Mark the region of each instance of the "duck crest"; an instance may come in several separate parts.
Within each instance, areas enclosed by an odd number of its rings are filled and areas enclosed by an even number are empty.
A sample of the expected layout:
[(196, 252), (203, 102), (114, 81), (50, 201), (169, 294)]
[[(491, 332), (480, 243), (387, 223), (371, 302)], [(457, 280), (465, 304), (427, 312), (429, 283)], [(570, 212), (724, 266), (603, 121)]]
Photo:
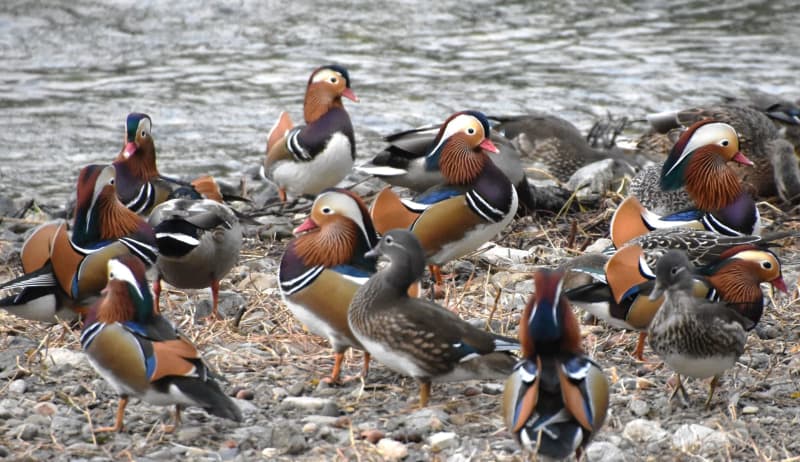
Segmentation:
[(724, 208), (732, 202), (742, 193), (742, 189), (739, 178), (733, 170), (727, 166), (716, 145), (707, 145), (697, 149), (691, 157), (684, 172), (686, 191), (701, 211), (712, 211)]
[(490, 132), (490, 124), (485, 115), (477, 111), (462, 111), (452, 115), (443, 123), (433, 143), (433, 148), (425, 159), (425, 170), (430, 171), (440, 171), (449, 184), (463, 185), (472, 182), (480, 173), (488, 158), (479, 144), (484, 138), (488, 139)]
[(727, 152), (730, 151), (732, 157), (738, 150), (739, 145), (736, 131), (730, 126), (710, 119), (706, 119), (697, 122), (688, 128), (680, 137), (671, 150), (663, 165), (661, 175), (661, 188), (666, 191), (678, 189), (685, 184), (685, 172), (687, 168), (687, 158), (691, 156), (694, 151), (703, 146), (711, 144), (717, 144)]
[(566, 299), (562, 297), (563, 272), (541, 269), (534, 273), (534, 281), (535, 291), (526, 306), (520, 321), (520, 340), (523, 356), (529, 358), (539, 353), (545, 352), (569, 351), (577, 354), (582, 353), (578, 323)]

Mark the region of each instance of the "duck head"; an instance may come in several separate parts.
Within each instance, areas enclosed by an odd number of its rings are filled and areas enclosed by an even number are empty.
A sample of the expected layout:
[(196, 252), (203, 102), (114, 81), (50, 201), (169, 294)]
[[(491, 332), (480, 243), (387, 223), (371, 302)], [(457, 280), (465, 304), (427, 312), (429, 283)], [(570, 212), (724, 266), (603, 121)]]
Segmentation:
[[(154, 316), (153, 296), (145, 274), (145, 268), (140, 259), (132, 255), (128, 254), (109, 260), (107, 266), (107, 284), (102, 293), (103, 297), (93, 308), (93, 312), (89, 317), (105, 323), (134, 321), (141, 323), (146, 323), (152, 320)], [(92, 323), (87, 321), (86, 326)]]
[(539, 269), (534, 274), (534, 292), (527, 304), (520, 320), (520, 340), (523, 356), (530, 359), (536, 354), (544, 352), (553, 353), (560, 351), (568, 351), (574, 353), (581, 353), (580, 334), (578, 323), (566, 298), (562, 293), (563, 283), (563, 272), (546, 269)]
[(657, 262), (655, 271), (656, 281), (653, 290), (649, 296), (650, 300), (656, 300), (662, 296), (666, 290), (673, 288), (681, 290), (690, 291), (693, 286), (693, 268), (684, 250), (670, 250), (661, 257)]
[(308, 81), (304, 104), (304, 116), (306, 123), (313, 123), (333, 107), (343, 108), (342, 97), (358, 102), (358, 99), (352, 89), (348, 71), (343, 66), (332, 64), (317, 68), (312, 73)]
[(374, 248), (365, 254), (370, 258), (386, 257), (390, 262), (388, 266), (382, 270), (388, 283), (397, 288), (400, 292), (405, 293), (409, 286), (416, 281), (423, 275), (425, 267), (425, 253), (418, 239), (412, 232), (402, 229), (395, 229), (386, 233)]
[(485, 152), (498, 153), (498, 149), (489, 138), (490, 134), (490, 124), (488, 119), (483, 113), (476, 111), (464, 111), (453, 114), (442, 125), (434, 141), (434, 147), (425, 159), (425, 168), (429, 171), (440, 170), (449, 184), (469, 184), (479, 175), (485, 164), (489, 160)]

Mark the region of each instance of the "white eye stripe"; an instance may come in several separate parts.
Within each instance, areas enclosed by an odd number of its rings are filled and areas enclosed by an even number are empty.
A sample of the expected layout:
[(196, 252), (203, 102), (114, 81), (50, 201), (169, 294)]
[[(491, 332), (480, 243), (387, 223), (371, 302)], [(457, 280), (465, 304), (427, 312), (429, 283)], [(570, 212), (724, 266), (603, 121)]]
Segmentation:
[(137, 279), (129, 268), (118, 260), (112, 258), (108, 263), (108, 274), (110, 278), (127, 282), (135, 288), (140, 298), (144, 298), (139, 288)]

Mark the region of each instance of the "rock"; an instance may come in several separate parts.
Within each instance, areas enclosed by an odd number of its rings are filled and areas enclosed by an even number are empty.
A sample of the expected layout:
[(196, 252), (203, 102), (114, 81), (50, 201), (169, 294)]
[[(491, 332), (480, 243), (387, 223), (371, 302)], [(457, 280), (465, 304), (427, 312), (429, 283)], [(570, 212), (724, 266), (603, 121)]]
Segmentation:
[(339, 419), (339, 417), (328, 416), (318, 415), (310, 415), (302, 418), (302, 423), (314, 423), (321, 427), (325, 426), (330, 427), (335, 425)]
[(16, 379), (11, 382), (8, 387), (8, 392), (11, 394), (24, 394), (27, 389), (27, 384), (24, 379)]
[(493, 242), (487, 242), (477, 250), (483, 252), (479, 255), (480, 260), (493, 266), (506, 267), (513, 264), (525, 263), (531, 256), (530, 251), (501, 246)]
[(289, 395), (288, 391), (285, 388), (281, 387), (273, 387), (271, 390), (273, 400), (278, 401), (282, 401), (285, 397)]
[(684, 424), (679, 427), (672, 436), (672, 444), (675, 449), (680, 451), (705, 455), (711, 455), (724, 450), (728, 443), (728, 437), (725, 433), (697, 424)]
[(431, 451), (435, 452), (439, 452), (444, 450), (450, 448), (458, 446), (458, 436), (453, 432), (441, 432), (433, 434), (429, 437), (427, 441), (431, 448)]
[(584, 251), (584, 253), (601, 253), (607, 248), (613, 245), (613, 242), (608, 238), (601, 238), (596, 241), (587, 247)]
[(361, 437), (366, 440), (373, 444), (375, 444), (379, 441), (384, 438), (385, 434), (381, 431), (373, 428), (374, 429), (365, 430), (361, 432)]
[(238, 406), (244, 416), (258, 413), (261, 409), (255, 405), (252, 401), (242, 400), (244, 399), (238, 399), (234, 398), (234, 403)]
[(200, 439), (206, 434), (206, 430), (201, 426), (183, 426), (178, 429), (176, 436), (177, 442), (188, 445), (194, 445), (198, 444)]
[(639, 399), (631, 399), (628, 406), (633, 414), (639, 417), (642, 417), (648, 414), (650, 410), (650, 406), (646, 401)]
[(296, 397), (302, 395), (305, 390), (305, 384), (302, 382), (298, 381), (289, 386), (288, 390), (287, 390), (289, 395), (291, 396), (295, 396)]
[(489, 382), (481, 384), (482, 392), (490, 395), (498, 395), (503, 393), (504, 389), (504, 384), (500, 383), (494, 383)]
[(309, 397), (299, 396), (297, 397), (289, 396), (281, 402), (280, 408), (284, 410), (295, 410), (304, 411), (318, 415), (333, 416), (339, 416), (339, 409), (337, 404), (333, 400), (325, 398)]
[(318, 432), (319, 426), (315, 423), (311, 422), (307, 422), (302, 428), (302, 432), (305, 434), (314, 434)]
[(67, 370), (78, 367), (83, 367), (84, 365), (88, 365), (88, 361), (86, 361), (85, 356), (81, 351), (76, 351), (64, 348), (51, 348), (49, 351), (45, 361), (51, 365), (63, 367)]
[(742, 409), (742, 413), (743, 415), (754, 414), (758, 413), (759, 409), (757, 406), (751, 406), (746, 406)]
[(587, 462), (622, 462), (626, 460), (623, 452), (615, 445), (609, 442), (593, 442), (586, 449), (586, 458)]
[(277, 287), (277, 276), (273, 274), (268, 274), (260, 272), (248, 274), (237, 286), (237, 290), (254, 289), (259, 292), (263, 292), (268, 289)]
[(433, 432), (441, 430), (445, 424), (449, 421), (447, 414), (442, 410), (426, 408), (416, 411), (405, 418), (403, 422), (407, 436), (412, 437), (411, 439), (419, 439)]
[(34, 405), (33, 409), (36, 413), (44, 416), (51, 417), (57, 413), (58, 409), (56, 405), (50, 402), (41, 402)]
[(294, 455), (299, 454), (307, 450), (308, 446), (304, 437), (299, 430), (291, 425), (278, 425), (272, 429), (272, 437), (271, 446), (280, 449), (283, 454)]
[(252, 425), (254, 426), (240, 427), (235, 429), (231, 436), (232, 438), (241, 444), (242, 442), (251, 440), (252, 441), (261, 441), (266, 440), (265, 435), (271, 435), (272, 431), (271, 427), (265, 427), (262, 425)]
[(240, 400), (253, 400), (255, 396), (254, 392), (252, 390), (246, 389), (240, 389), (235, 395), (235, 397)]
[(10, 455), (10, 451), (9, 450), (6, 446), (0, 445), (0, 458), (4, 458), (9, 456)]
[(383, 438), (377, 442), (377, 449), (380, 455), (389, 460), (398, 460), (403, 459), (408, 456), (408, 450), (405, 444), (402, 443), (389, 438)]
[(25, 423), (16, 427), (12, 430), (12, 434), (25, 441), (30, 441), (36, 438), (39, 433), (39, 426)]
[(623, 436), (634, 442), (653, 442), (662, 440), (668, 437), (668, 433), (662, 429), (660, 424), (657, 422), (644, 419), (635, 419), (627, 423), (623, 431)]

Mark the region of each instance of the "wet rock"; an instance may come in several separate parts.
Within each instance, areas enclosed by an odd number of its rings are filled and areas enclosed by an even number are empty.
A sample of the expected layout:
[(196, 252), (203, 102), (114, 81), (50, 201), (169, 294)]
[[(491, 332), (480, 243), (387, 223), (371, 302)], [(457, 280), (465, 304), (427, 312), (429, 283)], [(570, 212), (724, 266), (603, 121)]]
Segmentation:
[(406, 458), (408, 455), (408, 449), (405, 444), (389, 438), (384, 438), (377, 442), (377, 449), (380, 455), (388, 460), (400, 460)]
[(332, 416), (339, 416), (339, 408), (334, 400), (323, 398), (298, 396), (298, 397), (291, 396), (284, 399), (279, 407), (284, 410), (297, 410), (312, 413), (319, 415)]
[(432, 452), (439, 452), (451, 448), (458, 446), (458, 436), (453, 432), (441, 432), (433, 434), (429, 437), (427, 441), (431, 448)]
[(679, 427), (672, 436), (672, 444), (675, 449), (680, 451), (705, 455), (710, 455), (724, 450), (728, 443), (728, 438), (726, 434), (698, 424), (684, 424)]
[(27, 382), (23, 379), (18, 379), (13, 381), (9, 384), (8, 389), (9, 394), (24, 394), (27, 389)]
[(626, 460), (623, 452), (615, 445), (609, 442), (594, 442), (589, 445), (586, 450), (586, 460), (589, 462), (622, 462)]
[(668, 432), (662, 429), (661, 425), (657, 422), (644, 419), (635, 419), (627, 423), (623, 431), (623, 436), (634, 442), (656, 442), (667, 438)]

